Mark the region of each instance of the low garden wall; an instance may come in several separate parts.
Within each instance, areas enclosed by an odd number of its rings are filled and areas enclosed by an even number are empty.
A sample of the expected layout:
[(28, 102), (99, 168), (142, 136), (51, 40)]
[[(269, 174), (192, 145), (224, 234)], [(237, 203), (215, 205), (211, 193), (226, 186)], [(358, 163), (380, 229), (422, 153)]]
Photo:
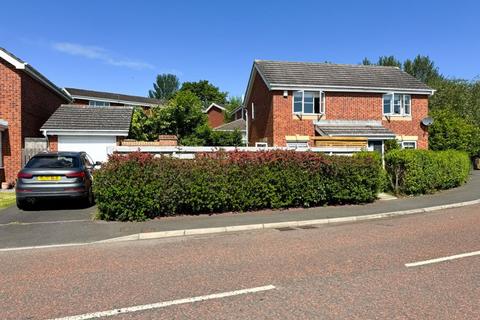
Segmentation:
[(221, 152), (202, 155), (193, 160), (187, 160), (164, 157), (155, 157), (146, 153), (132, 153), (128, 155), (113, 155), (105, 165), (95, 173), (94, 190), (100, 213), (100, 218), (108, 220), (137, 221), (155, 217), (183, 214), (219, 213), (229, 211), (243, 211), (270, 208), (306, 207), (330, 204), (363, 203), (375, 200), (381, 181), (381, 163), (377, 156), (365, 154), (353, 157), (331, 156), (310, 152), (280, 151), (268, 151), (264, 152)]

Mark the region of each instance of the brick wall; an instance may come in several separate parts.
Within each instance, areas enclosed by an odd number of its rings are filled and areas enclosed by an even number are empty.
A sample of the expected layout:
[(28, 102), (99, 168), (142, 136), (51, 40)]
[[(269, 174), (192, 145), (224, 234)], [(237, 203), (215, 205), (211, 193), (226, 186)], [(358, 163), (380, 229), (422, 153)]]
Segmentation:
[(55, 136), (48, 136), (48, 150), (53, 152), (58, 151), (58, 136), (54, 135)]
[[(272, 96), (267, 87), (259, 75), (257, 73), (254, 79), (249, 99), (246, 104), (248, 120), (248, 146), (254, 146), (258, 141), (267, 142), (271, 147), (273, 144), (273, 119)], [(255, 118), (252, 120), (252, 101), (254, 104), (255, 114)]]
[(224, 114), (223, 110), (220, 109), (214, 106), (207, 112), (208, 121), (209, 127), (214, 128), (224, 124)]
[(0, 60), (0, 118), (8, 121), (8, 129), (2, 133), (2, 149), (4, 172), (4, 178), (6, 182), (15, 182), (17, 172), (21, 169), (22, 128), (21, 123), (21, 72), (2, 60)]
[(68, 102), (67, 100), (31, 77), (22, 70), (18, 70), (2, 60), (0, 62), (0, 118), (8, 121), (8, 129), (2, 133), (2, 150), (5, 180), (6, 182), (15, 182), (17, 172), (21, 169), (22, 163), (21, 151), (24, 146), (24, 137), (41, 137), (40, 128), (60, 104)]
[[(336, 120), (374, 120), (381, 121), (384, 126), (390, 129), (397, 135), (418, 137), (417, 146), (423, 149), (428, 147), (428, 133), (420, 124), (421, 120), (428, 115), (428, 95), (412, 95), (412, 119), (402, 117), (398, 118), (392, 117), (388, 119), (383, 117), (382, 94), (368, 93), (325, 92), (325, 116), (319, 117), (305, 116), (301, 118), (293, 115), (292, 106), (293, 92), (289, 90), (287, 98), (283, 96), (283, 91), (274, 91), (270, 92), (258, 74), (254, 81), (250, 99), (248, 103), (249, 121), (249, 144), (253, 145), (257, 141), (267, 140), (270, 146), (286, 146), (286, 141), (285, 137), (297, 135), (314, 137), (315, 133), (312, 121), (321, 119)], [(251, 102), (255, 102), (255, 120), (251, 120)]]

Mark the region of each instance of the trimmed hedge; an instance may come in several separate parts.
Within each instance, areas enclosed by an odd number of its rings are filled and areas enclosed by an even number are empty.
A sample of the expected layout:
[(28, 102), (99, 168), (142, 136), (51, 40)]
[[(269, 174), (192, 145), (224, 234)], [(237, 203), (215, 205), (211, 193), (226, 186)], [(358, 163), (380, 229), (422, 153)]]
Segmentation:
[(445, 151), (415, 150), (393, 150), (386, 154), (385, 159), (386, 169), (390, 178), (392, 188), (396, 193), (411, 194), (419, 194), (432, 193), (438, 190), (447, 189), (459, 186), (467, 180), (470, 169), (470, 160), (467, 153), (453, 150)]
[(148, 154), (133, 153), (126, 156), (115, 155), (99, 170), (95, 173), (94, 191), (99, 210), (99, 217), (108, 220), (135, 221), (161, 216), (254, 210), (269, 208), (306, 207), (330, 204), (361, 203), (374, 201), (379, 188), (381, 167), (377, 157), (366, 155), (352, 157), (330, 156), (309, 152), (279, 151), (267, 152), (222, 152), (197, 156), (196, 160), (185, 160), (165, 157), (155, 158)]

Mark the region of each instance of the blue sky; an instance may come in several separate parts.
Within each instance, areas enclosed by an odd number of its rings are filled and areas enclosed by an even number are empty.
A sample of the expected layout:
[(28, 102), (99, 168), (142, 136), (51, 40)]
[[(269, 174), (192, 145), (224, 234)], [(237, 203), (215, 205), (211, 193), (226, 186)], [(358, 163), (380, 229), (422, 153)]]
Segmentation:
[(301, 1), (108, 1), (18, 1), (3, 2), (0, 23), (0, 45), (31, 64), (61, 87), (76, 87), (146, 96), (157, 73), (176, 73), (182, 82), (206, 79), (233, 95), (243, 95), (253, 60), (261, 59), (347, 63), (358, 63), (365, 57), (375, 60), (381, 55), (393, 55), (402, 60), (420, 54), (429, 55), (445, 75), (472, 80), (480, 75), (480, 3), (476, 1)]

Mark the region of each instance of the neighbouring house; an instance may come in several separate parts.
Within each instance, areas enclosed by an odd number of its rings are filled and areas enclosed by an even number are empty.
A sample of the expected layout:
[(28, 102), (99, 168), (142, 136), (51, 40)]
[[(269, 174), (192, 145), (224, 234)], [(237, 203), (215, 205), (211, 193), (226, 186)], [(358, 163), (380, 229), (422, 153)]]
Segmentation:
[(73, 100), (72, 104), (81, 105), (87, 105), (95, 107), (106, 107), (110, 106), (114, 107), (118, 106), (133, 107), (141, 107), (146, 109), (163, 104), (161, 100), (151, 98), (121, 94), (117, 93), (105, 92), (73, 88), (64, 88), (69, 93)]
[(30, 139), (41, 140), (40, 127), (55, 111), (61, 104), (69, 103), (71, 99), (69, 95), (54, 84), (29, 64), (0, 47), (0, 140), (1, 144), (0, 165), (0, 180), (9, 183), (14, 183), (18, 172), (22, 167), (24, 161), (26, 141)]
[(428, 149), (428, 130), (421, 122), (428, 114), (428, 99), (435, 91), (410, 75), (395, 67), (332, 64), (324, 63), (285, 62), (256, 60), (253, 64), (243, 104), (247, 107), (248, 142), (249, 146), (312, 147), (341, 147), (353, 145), (384, 152), (384, 140), (396, 138), (403, 148)]
[(48, 139), (49, 151), (84, 151), (91, 156), (94, 161), (105, 161), (112, 149), (128, 136), (130, 128), (133, 109), (132, 107), (106, 107), (82, 105), (73, 105), (61, 105), (43, 125), (40, 129)]
[(225, 123), (225, 114), (226, 110), (225, 107), (215, 103), (211, 103), (203, 112), (207, 115), (208, 119), (208, 124), (211, 128), (215, 128)]
[(236, 130), (240, 132), (242, 136), (242, 142), (245, 146), (247, 144), (246, 123), (245, 119), (239, 118), (241, 119), (234, 120), (216, 127), (213, 129), (214, 131), (227, 132), (232, 132)]
[(231, 110), (231, 115), (233, 115), (233, 120), (244, 119), (246, 120), (246, 108), (242, 105), (240, 105), (232, 111)]

